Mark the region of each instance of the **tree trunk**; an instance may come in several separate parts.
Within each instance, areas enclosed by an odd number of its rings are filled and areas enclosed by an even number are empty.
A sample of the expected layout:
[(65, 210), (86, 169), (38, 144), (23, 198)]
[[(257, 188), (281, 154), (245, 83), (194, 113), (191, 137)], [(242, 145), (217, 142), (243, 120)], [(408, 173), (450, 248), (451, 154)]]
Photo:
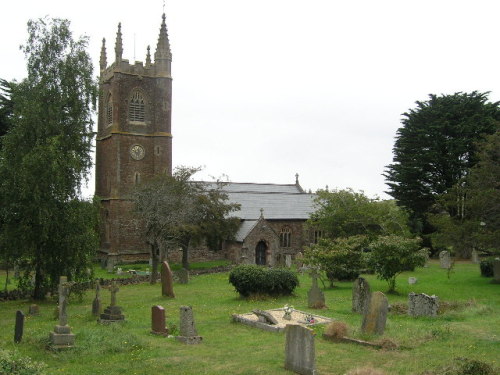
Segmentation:
[(155, 284), (157, 279), (158, 279), (158, 258), (156, 252), (156, 248), (158, 247), (154, 244), (151, 244), (151, 251), (152, 265), (152, 269), (150, 277), (150, 284)]
[(40, 253), (41, 253), (40, 249), (37, 249), (37, 254), (35, 260), (36, 264), (35, 265), (35, 281), (33, 297), (36, 300), (43, 300), (45, 296), (45, 293), (43, 285), (44, 278), (42, 273), (43, 273), (42, 269), (41, 258)]
[(181, 240), (182, 256), (182, 265), (184, 269), (189, 270), (189, 246), (190, 240), (189, 238), (182, 241)]

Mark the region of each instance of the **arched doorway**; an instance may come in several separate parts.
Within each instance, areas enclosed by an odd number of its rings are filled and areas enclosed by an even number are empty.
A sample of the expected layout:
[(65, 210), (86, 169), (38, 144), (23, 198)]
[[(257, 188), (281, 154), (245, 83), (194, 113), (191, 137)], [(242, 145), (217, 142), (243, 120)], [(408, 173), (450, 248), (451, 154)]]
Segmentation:
[(266, 265), (266, 261), (267, 245), (265, 241), (261, 240), (262, 241), (259, 241), (256, 247), (255, 254), (255, 263), (258, 265)]

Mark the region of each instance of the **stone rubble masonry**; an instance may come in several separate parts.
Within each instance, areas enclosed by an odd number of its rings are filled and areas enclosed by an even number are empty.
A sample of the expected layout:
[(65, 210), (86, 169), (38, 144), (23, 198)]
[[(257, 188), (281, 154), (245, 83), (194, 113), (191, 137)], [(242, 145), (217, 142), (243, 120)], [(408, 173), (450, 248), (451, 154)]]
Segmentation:
[(416, 317), (421, 316), (427, 316), (432, 317), (437, 316), (439, 307), (439, 298), (436, 296), (430, 296), (423, 293), (418, 294), (411, 292), (408, 296), (408, 315)]
[(314, 334), (311, 329), (298, 325), (287, 325), (285, 329), (286, 336), (285, 343), (285, 362), (284, 366), (286, 370), (289, 370), (302, 375), (315, 375), (317, 374), (315, 366), (315, 349)]

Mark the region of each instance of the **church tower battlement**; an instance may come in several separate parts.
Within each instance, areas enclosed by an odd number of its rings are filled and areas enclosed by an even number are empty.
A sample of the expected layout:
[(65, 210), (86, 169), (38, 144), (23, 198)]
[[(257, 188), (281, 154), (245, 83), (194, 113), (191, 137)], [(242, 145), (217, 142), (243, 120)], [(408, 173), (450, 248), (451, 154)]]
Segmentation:
[(107, 66), (106, 42), (103, 38), (100, 59), (100, 64), (98, 116), (98, 128), (96, 140), (96, 183), (95, 194), (101, 198), (101, 217), (102, 221), (100, 255), (105, 258), (124, 260), (144, 259), (150, 251), (143, 236), (143, 225), (133, 214), (134, 205), (127, 195), (140, 182), (159, 174), (172, 174), (172, 149), (171, 116), (172, 90), (171, 63), (172, 57), (166, 24), (166, 17), (163, 15), (153, 63), (151, 59), (150, 47), (148, 45), (145, 63), (137, 61), (133, 64), (123, 58), (123, 49), (121, 23), (116, 34), (114, 62)]

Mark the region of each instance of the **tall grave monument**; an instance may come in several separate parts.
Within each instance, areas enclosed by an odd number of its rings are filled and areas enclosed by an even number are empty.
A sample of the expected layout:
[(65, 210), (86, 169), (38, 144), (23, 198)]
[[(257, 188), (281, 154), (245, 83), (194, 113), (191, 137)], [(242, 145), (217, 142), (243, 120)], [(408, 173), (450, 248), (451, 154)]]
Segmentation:
[(73, 347), (75, 340), (75, 335), (71, 333), (71, 330), (68, 321), (67, 306), (70, 287), (72, 283), (68, 283), (66, 276), (61, 276), (58, 291), (59, 295), (58, 316), (59, 324), (55, 326), (54, 331), (50, 332), (49, 339), (51, 348), (59, 349)]

